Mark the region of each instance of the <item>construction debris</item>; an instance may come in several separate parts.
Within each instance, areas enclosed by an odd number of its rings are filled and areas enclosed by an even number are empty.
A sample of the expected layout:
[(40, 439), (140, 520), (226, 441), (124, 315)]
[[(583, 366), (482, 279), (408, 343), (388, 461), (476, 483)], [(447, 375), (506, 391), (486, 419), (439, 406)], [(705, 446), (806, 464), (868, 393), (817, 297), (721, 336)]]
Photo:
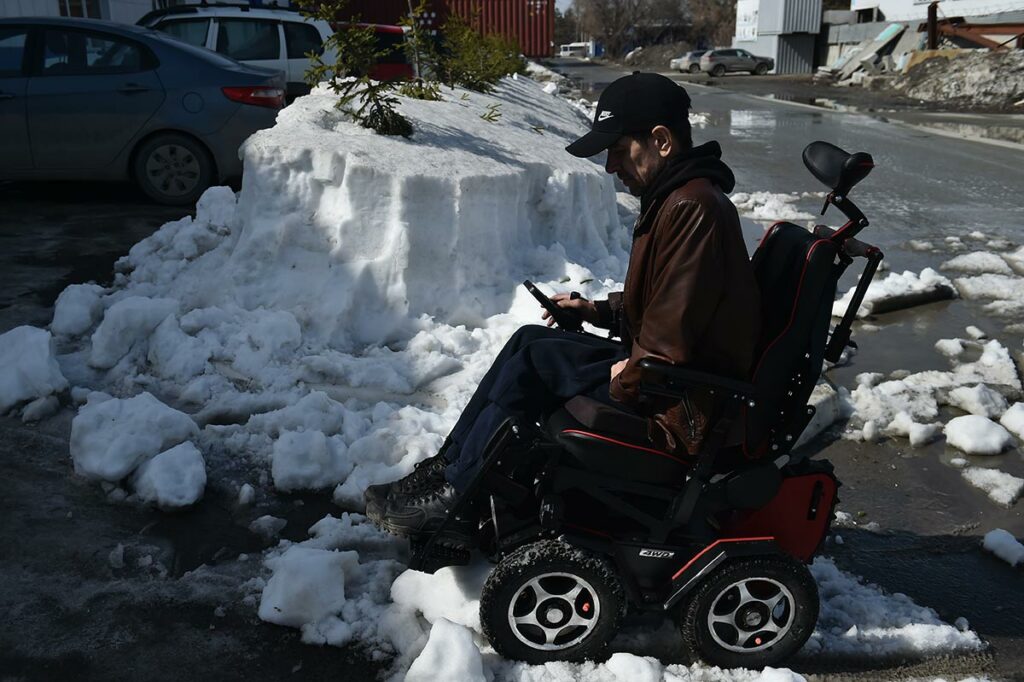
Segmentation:
[[(1024, 50), (997, 51), (983, 50), (936, 50), (931, 57), (922, 60), (917, 57), (905, 74), (898, 76), (893, 82), (893, 87), (911, 98), (932, 102), (943, 102), (1003, 109), (1020, 109), (1024, 101), (1020, 99), (1024, 94)], [(929, 55), (919, 53), (922, 58)]]

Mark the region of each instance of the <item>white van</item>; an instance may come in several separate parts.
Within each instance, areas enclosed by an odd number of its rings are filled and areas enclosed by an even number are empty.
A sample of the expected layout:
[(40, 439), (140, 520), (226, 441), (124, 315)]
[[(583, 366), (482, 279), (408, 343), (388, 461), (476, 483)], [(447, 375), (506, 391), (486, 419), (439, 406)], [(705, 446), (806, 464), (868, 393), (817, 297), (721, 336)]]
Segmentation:
[(590, 47), (590, 43), (584, 42), (577, 42), (561, 45), (559, 55), (561, 57), (578, 57), (585, 58), (589, 56)]

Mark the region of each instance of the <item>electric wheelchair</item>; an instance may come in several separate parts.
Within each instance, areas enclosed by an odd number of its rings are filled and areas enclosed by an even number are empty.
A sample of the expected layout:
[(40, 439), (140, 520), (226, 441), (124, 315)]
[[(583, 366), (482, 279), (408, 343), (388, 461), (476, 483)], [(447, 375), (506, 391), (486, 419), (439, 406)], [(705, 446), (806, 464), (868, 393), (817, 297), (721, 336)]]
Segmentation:
[[(698, 389), (714, 394), (716, 408), (700, 452), (694, 458), (661, 451), (646, 441), (647, 421), (585, 397), (576, 397), (541, 423), (505, 422), (491, 438), (482, 467), (449, 516), (479, 520), (475, 546), (497, 563), (481, 594), (481, 620), (485, 635), (502, 656), (531, 663), (599, 658), (628, 609), (665, 611), (677, 617), (686, 648), (711, 665), (754, 668), (776, 665), (802, 648), (816, 624), (819, 606), (817, 587), (807, 567), (830, 529), (839, 485), (830, 462), (796, 457), (790, 452), (816, 410), (807, 403), (826, 359), (834, 363), (850, 341), (850, 328), (883, 253), (853, 237), (869, 223), (847, 194), (874, 166), (867, 153), (849, 154), (826, 142), (813, 142), (803, 152), (804, 165), (830, 189), (821, 213), (833, 205), (848, 218), (837, 231), (821, 225), (813, 230), (780, 221), (767, 231), (751, 260), (762, 295), (762, 331), (753, 372), (745, 381), (652, 361), (642, 361), (642, 394), (682, 399), (687, 390)], [(443, 545), (444, 527), (412, 544), (411, 568), (427, 571), (468, 562), (470, 551)], [(830, 330), (838, 279), (857, 257), (867, 260), (845, 317)], [(737, 422), (743, 424), (742, 439), (731, 435)]]

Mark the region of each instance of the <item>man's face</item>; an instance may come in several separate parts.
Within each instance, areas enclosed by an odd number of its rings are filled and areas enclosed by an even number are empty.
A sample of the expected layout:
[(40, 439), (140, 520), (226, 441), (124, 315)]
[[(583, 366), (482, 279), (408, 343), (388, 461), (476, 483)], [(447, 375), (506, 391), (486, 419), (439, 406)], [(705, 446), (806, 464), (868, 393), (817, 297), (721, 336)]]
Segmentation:
[(633, 196), (640, 196), (662, 169), (666, 161), (664, 154), (659, 151), (659, 144), (655, 136), (648, 136), (644, 141), (637, 141), (632, 135), (624, 135), (607, 150), (606, 172), (617, 175)]

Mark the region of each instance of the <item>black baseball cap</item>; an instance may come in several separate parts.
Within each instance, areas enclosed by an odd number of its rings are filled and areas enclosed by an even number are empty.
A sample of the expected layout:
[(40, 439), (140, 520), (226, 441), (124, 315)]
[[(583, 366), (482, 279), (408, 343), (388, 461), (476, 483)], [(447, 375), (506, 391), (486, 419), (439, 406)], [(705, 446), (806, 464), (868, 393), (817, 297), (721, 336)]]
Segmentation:
[(599, 98), (591, 130), (566, 148), (569, 153), (582, 158), (593, 156), (607, 149), (625, 134), (649, 131), (657, 125), (671, 125), (687, 118), (691, 100), (685, 89), (667, 77), (653, 73), (634, 72), (613, 82), (604, 90)]

